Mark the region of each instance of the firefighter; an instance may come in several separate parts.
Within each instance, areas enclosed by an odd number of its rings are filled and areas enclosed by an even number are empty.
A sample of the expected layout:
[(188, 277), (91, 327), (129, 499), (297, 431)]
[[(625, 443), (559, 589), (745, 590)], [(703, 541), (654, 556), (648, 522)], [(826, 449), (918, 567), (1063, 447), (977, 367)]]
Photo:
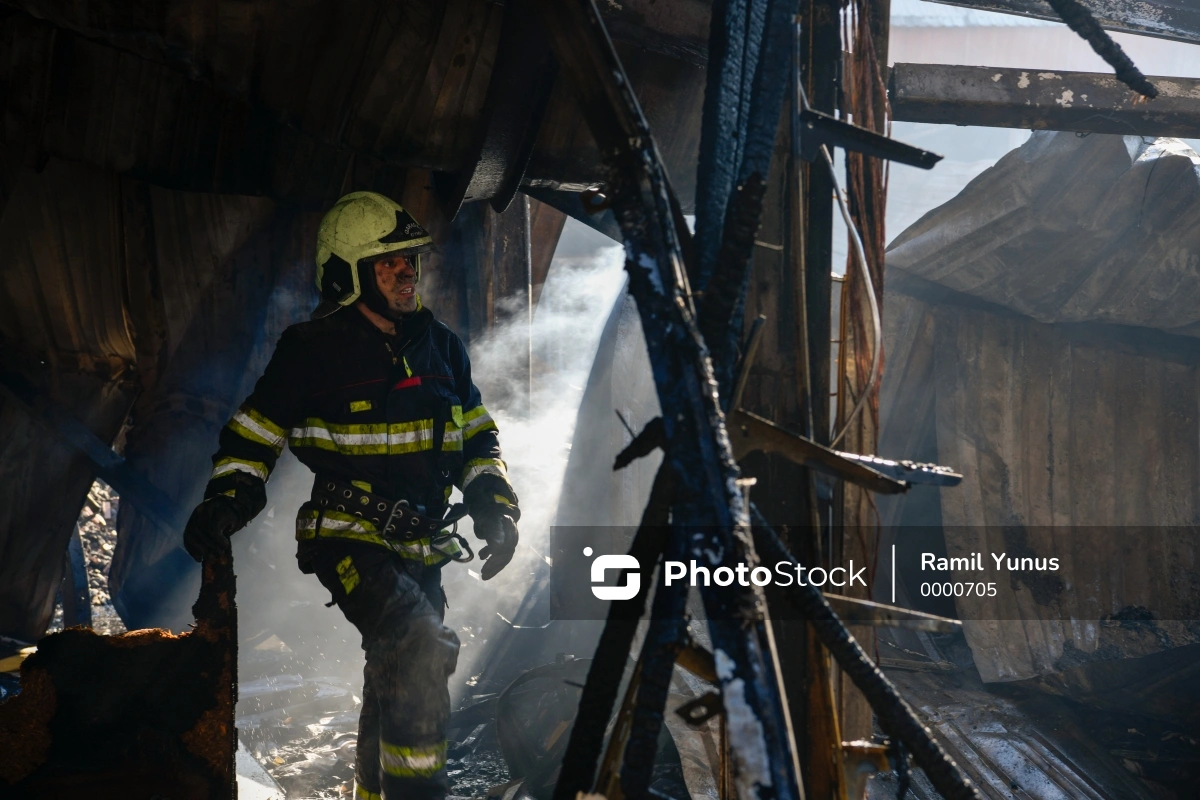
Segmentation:
[[(446, 562), (463, 557), (465, 541), (447, 533), (449, 517), (471, 514), (476, 536), (484, 540), (482, 578), (490, 579), (510, 561), (518, 541), (518, 503), (501, 458), (496, 425), (482, 404), (463, 342), (424, 307), (416, 290), (421, 274), (421, 254), (434, 249), (430, 235), (399, 204), (371, 191), (344, 195), (322, 220), (318, 233), (316, 284), (322, 299), (311, 320), (286, 329), (253, 392), (221, 431), (211, 479), (184, 532), (184, 546), (197, 561), (230, 550), (230, 537), (265, 507), (265, 483), (285, 443), (316, 474), (311, 498), (299, 508), (296, 526), (300, 570), (317, 576), (362, 635), (366, 661), (356, 769), (356, 798), (440, 798), (445, 796), (446, 725), (451, 711), (447, 682), (456, 665), (459, 639), (442, 624), (446, 603), (439, 572)], [(465, 508), (446, 509), (454, 486), (462, 490)]]

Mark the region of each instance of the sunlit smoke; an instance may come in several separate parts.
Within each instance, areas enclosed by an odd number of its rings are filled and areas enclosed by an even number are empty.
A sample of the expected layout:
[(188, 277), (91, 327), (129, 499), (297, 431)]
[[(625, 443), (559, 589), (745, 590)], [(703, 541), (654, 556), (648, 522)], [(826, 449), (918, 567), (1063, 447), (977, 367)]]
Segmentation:
[(510, 618), (528, 589), (535, 567), (546, 551), (558, 503), (581, 398), (599, 343), (602, 328), (624, 283), (623, 247), (569, 219), (531, 322), (521, 310), (504, 309), (508, 320), (469, 347), (475, 381), (483, 393), (483, 401), (496, 420), (509, 476), (521, 502), (521, 549), (505, 572), (485, 584), (477, 580), (479, 561), (464, 567), (451, 565), (443, 572), (450, 604), (446, 625), (459, 631), (465, 645), (455, 680), (472, 673), (474, 656), (481, 648), (470, 648), (470, 636), (501, 613)]

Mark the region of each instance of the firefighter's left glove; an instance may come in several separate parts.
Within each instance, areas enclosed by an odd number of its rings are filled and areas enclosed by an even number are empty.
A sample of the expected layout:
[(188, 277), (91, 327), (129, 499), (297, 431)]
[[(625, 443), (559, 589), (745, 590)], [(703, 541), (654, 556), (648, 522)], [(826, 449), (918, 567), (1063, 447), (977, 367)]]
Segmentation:
[(184, 548), (197, 561), (202, 561), (206, 558), (231, 552), (230, 537), (253, 519), (265, 505), (265, 489), (261, 480), (250, 476), (234, 475), (232, 481), (226, 480), (219, 486), (210, 486), (205, 499), (193, 512), (184, 530)]
[(520, 516), (515, 507), (497, 505), (473, 520), (476, 537), (486, 540), (487, 544), (479, 550), (479, 556), (484, 562), (481, 571), (481, 578), (486, 581), (498, 574), (512, 559), (519, 541), (519, 535), (514, 516)]

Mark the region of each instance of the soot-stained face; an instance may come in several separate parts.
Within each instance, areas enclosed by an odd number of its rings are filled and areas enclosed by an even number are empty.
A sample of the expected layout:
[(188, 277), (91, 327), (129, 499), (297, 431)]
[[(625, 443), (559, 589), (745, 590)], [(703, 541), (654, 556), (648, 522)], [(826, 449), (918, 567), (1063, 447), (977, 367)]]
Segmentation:
[(380, 293), (388, 303), (389, 309), (394, 315), (409, 314), (417, 309), (415, 256), (392, 253), (384, 255), (375, 260), (373, 266), (377, 285)]

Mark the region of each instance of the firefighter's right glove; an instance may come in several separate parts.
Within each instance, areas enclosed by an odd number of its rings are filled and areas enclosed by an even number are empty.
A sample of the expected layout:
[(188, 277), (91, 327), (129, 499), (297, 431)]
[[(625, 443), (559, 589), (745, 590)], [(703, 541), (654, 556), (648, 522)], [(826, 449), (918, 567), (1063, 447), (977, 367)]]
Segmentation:
[(481, 570), (481, 578), (486, 581), (498, 574), (512, 559), (519, 540), (519, 534), (513, 516), (506, 512), (509, 507), (497, 505), (492, 513), (486, 513), (473, 520), (476, 537), (486, 540), (487, 544), (479, 551), (479, 557), (485, 562)]
[(209, 557), (231, 552), (230, 535), (243, 526), (235, 499), (222, 495), (217, 495), (202, 502), (193, 512), (184, 531), (184, 548), (197, 562)]
[(231, 552), (230, 536), (248, 524), (266, 505), (265, 488), (261, 480), (244, 474), (235, 473), (219, 480), (222, 484), (211, 483), (207, 492), (208, 497), (193, 512), (184, 530), (184, 548), (197, 561), (202, 561), (206, 558)]

